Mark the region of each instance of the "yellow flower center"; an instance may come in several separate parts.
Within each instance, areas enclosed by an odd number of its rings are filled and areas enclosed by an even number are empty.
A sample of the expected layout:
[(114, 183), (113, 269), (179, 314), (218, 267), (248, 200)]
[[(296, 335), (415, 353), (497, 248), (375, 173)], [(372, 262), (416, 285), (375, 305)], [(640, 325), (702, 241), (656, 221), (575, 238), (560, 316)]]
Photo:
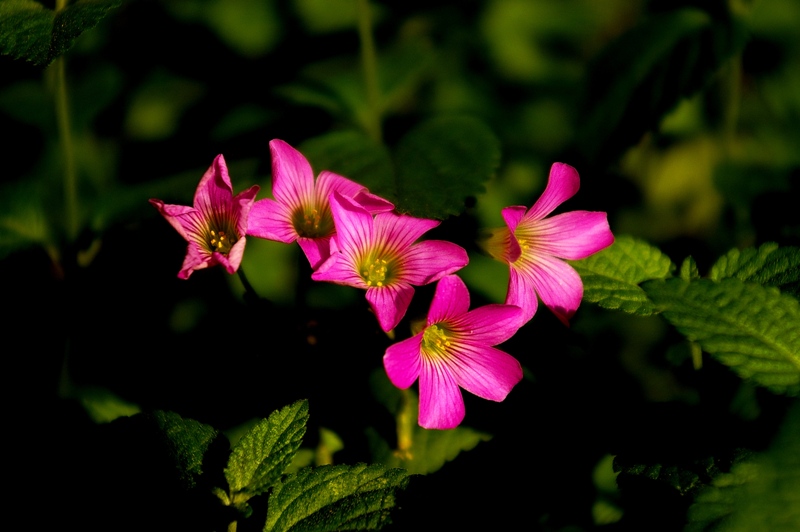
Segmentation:
[(209, 252), (216, 252), (227, 255), (239, 238), (237, 231), (236, 232), (234, 221), (225, 219), (221, 220), (211, 220), (205, 234), (204, 242)]
[(362, 278), (369, 287), (375, 286), (379, 287), (383, 287), (389, 274), (389, 269), (390, 265), (386, 259), (378, 258), (362, 267), (361, 272)]
[(294, 212), (292, 219), (293, 226), (300, 237), (315, 238), (329, 236), (334, 232), (334, 226), (332, 216), (329, 208), (324, 208), (320, 210), (316, 208), (306, 209), (301, 208)]
[(423, 348), (428, 354), (440, 356), (446, 356), (448, 349), (451, 345), (451, 342), (448, 336), (448, 332), (445, 328), (438, 325), (431, 325), (424, 330), (423, 337)]

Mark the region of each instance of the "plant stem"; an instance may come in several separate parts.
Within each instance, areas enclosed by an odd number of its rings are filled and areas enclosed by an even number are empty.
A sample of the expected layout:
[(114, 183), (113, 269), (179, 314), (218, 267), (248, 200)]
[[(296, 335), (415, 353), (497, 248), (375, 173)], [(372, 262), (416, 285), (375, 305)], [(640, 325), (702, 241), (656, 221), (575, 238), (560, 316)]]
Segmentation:
[(382, 142), (380, 98), (376, 50), (372, 32), (372, 24), (369, 0), (358, 0), (358, 26), (361, 45), (361, 56), (367, 99), (368, 111), (365, 126), (370, 137), (378, 143)]
[[(64, 198), (66, 235), (69, 242), (75, 241), (78, 231), (78, 215), (79, 209), (77, 187), (77, 176), (67, 93), (65, 67), (65, 59), (63, 55), (55, 59), (53, 67), (55, 76), (55, 104), (57, 124), (59, 134), (64, 167)], [(56, 12), (63, 10), (66, 6), (67, 0), (56, 0)]]

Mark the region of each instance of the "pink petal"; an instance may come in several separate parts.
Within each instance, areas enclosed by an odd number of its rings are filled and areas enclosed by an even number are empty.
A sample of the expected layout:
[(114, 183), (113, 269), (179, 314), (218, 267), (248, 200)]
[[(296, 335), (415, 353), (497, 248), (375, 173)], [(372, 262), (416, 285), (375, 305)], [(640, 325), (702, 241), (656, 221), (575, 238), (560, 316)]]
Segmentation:
[(195, 242), (190, 241), (187, 246), (187, 250), (181, 269), (178, 274), (179, 278), (184, 280), (189, 278), (193, 271), (203, 269), (216, 264), (214, 263), (210, 253), (201, 249)]
[(329, 171), (322, 171), (317, 179), (316, 186), (316, 197), (319, 203), (327, 203), (330, 194), (335, 191), (344, 196), (353, 198), (366, 187), (342, 176)]
[(492, 347), (475, 344), (465, 344), (459, 343), (458, 348), (454, 355), (457, 359), (448, 361), (450, 370), (459, 386), (479, 397), (495, 401), (502, 401), (516, 384), (522, 379), (523, 373), (520, 363), (513, 357), (502, 351)]
[(509, 285), (505, 302), (508, 305), (513, 305), (522, 309), (522, 320), (523, 324), (528, 322), (536, 313), (538, 306), (538, 297), (532, 280), (523, 272), (512, 265), (510, 268)]
[(457, 331), (459, 338), (470, 343), (492, 346), (502, 343), (512, 337), (523, 324), (523, 312), (520, 307), (509, 305), (491, 304), (477, 308), (450, 321), (451, 326)]
[(301, 249), (307, 258), (312, 269), (316, 269), (324, 263), (330, 256), (330, 248), (331, 236), (314, 238), (298, 237), (297, 241)]
[(434, 282), (449, 274), (453, 273), (467, 265), (469, 260), (466, 250), (460, 246), (450, 242), (435, 240), (418, 242), (402, 253), (402, 270), (400, 274), (402, 280), (411, 284), (420, 286)]
[(384, 365), (387, 375), (392, 383), (397, 387), (401, 389), (405, 389), (409, 387), (416, 381), (419, 376), (422, 358), (420, 353), (422, 337), (422, 333), (392, 345), (387, 349), (383, 359)]
[(217, 262), (223, 266), (229, 274), (235, 273), (238, 269), (241, 263), (245, 248), (246, 242), (246, 238), (242, 237), (231, 248), (227, 255), (222, 254), (215, 252), (213, 255)]
[(363, 206), (370, 213), (375, 214), (383, 212), (391, 212), (395, 207), (392, 203), (379, 196), (368, 192), (366, 188), (356, 194), (353, 198), (356, 202)]
[(278, 202), (286, 205), (293, 211), (302, 206), (314, 204), (314, 175), (309, 162), (301, 153), (282, 140), (276, 139), (269, 142), (272, 159), (272, 195)]
[(515, 231), (517, 226), (520, 222), (524, 216), (527, 209), (523, 206), (510, 206), (502, 209), (501, 213), (507, 225), (512, 233)]
[(536, 254), (542, 253), (566, 259), (575, 260), (583, 259), (594, 253), (607, 247), (613, 243), (614, 239), (609, 227), (606, 212), (572, 211), (534, 222), (532, 230), (536, 240)]
[(469, 310), (470, 298), (468, 290), (464, 282), (457, 275), (446, 275), (439, 280), (432, 301), (428, 315), (427, 321), (427, 325), (431, 325), (438, 322), (443, 321), (463, 315)]
[(149, 202), (156, 207), (161, 214), (186, 241), (192, 240), (185, 230), (181, 218), (185, 215), (198, 212), (192, 207), (179, 205), (167, 204), (160, 200), (156, 199), (150, 199)]
[(386, 249), (401, 251), (407, 248), (416, 241), (426, 232), (438, 226), (441, 223), (435, 220), (418, 218), (406, 215), (400, 215), (393, 213), (386, 212), (377, 214), (374, 219), (375, 235), (375, 242), (385, 243)]
[(351, 199), (334, 191), (329, 199), (335, 226), (337, 231), (338, 247), (343, 254), (347, 254), (354, 260), (360, 255), (369, 251), (376, 241), (373, 218), (366, 210)]
[(506, 235), (504, 252), (499, 255), (509, 262), (515, 262), (519, 257), (521, 253), (521, 249), (517, 239), (514, 233), (525, 214), (526, 208), (521, 206), (513, 206), (502, 209), (502, 215), (508, 227), (510, 234)]
[(268, 198), (264, 198), (254, 203), (249, 213), (247, 234), (260, 238), (286, 243), (290, 243), (296, 240), (298, 235), (291, 222), (291, 214), (289, 207), (274, 200)]
[[(526, 291), (532, 287), (547, 307), (566, 325), (579, 306), (583, 295), (583, 287), (581, 278), (574, 269), (562, 260), (546, 256), (536, 257), (536, 262), (523, 264), (516, 268), (521, 284), (526, 284)], [(510, 304), (517, 304), (511, 301), (506, 300)]]
[[(332, 253), (312, 274), (312, 279), (316, 281), (324, 281), (342, 285), (352, 286), (358, 288), (367, 289), (368, 287), (358, 272), (356, 266), (349, 256), (337, 251)], [(331, 239), (329, 243), (333, 243), (336, 239)]]
[(367, 289), (366, 298), (375, 313), (379, 323), (383, 331), (387, 332), (395, 328), (404, 316), (409, 306), (415, 290), (409, 285), (395, 283), (391, 285), (380, 287), (371, 287)]
[(249, 215), (254, 204), (254, 201), (260, 187), (258, 185), (254, 185), (236, 195), (233, 199), (233, 208), (235, 212), (238, 212), (238, 219), (237, 232), (242, 236), (246, 235), (249, 219)]
[(419, 379), (419, 425), (428, 429), (450, 429), (459, 425), (464, 417), (465, 411), (463, 397), (454, 377), (445, 364), (423, 358)]
[(220, 153), (214, 160), (212, 164), (203, 176), (196, 190), (194, 198), (194, 207), (203, 213), (204, 217), (209, 218), (215, 213), (226, 210), (230, 207), (233, 197), (231, 184), (224, 158)]
[(562, 203), (573, 196), (579, 189), (580, 182), (578, 173), (576, 169), (566, 164), (557, 162), (552, 165), (545, 190), (541, 196), (525, 216), (525, 220), (536, 220), (541, 219), (549, 214)]

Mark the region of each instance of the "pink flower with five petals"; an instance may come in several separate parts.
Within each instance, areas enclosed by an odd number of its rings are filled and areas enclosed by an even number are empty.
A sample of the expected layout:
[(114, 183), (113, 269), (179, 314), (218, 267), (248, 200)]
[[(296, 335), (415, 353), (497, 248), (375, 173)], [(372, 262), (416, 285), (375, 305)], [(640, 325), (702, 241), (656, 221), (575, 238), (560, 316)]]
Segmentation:
[(314, 270), (330, 256), (330, 240), (336, 231), (328, 200), (330, 194), (334, 191), (353, 198), (371, 213), (386, 212), (394, 209), (393, 204), (369, 192), (367, 188), (335, 173), (327, 171), (321, 172), (316, 182), (310, 163), (301, 153), (282, 140), (275, 139), (270, 142), (272, 161), (272, 192), (275, 199), (265, 198), (256, 202), (252, 209), (248, 231), (250, 236), (287, 243), (297, 241)]
[(181, 269), (178, 274), (179, 279), (188, 279), (194, 271), (220, 264), (232, 275), (239, 268), (245, 247), (248, 217), (259, 187), (255, 185), (234, 196), (224, 157), (220, 153), (203, 176), (196, 190), (192, 207), (187, 206), (167, 204), (157, 198), (149, 200), (188, 243), (186, 255)]
[(337, 230), (336, 238), (331, 241), (331, 256), (312, 275), (312, 279), (366, 289), (366, 298), (376, 315), (382, 329), (387, 332), (393, 329), (405, 315), (414, 293), (413, 285), (426, 285), (462, 268), (468, 263), (468, 256), (463, 248), (450, 242), (434, 240), (415, 242), (427, 231), (439, 225), (438, 221), (397, 214), (392, 212), (379, 213), (374, 216), (352, 198), (333, 192), (329, 199), (333, 217)]
[(607, 247), (614, 241), (605, 212), (573, 211), (546, 217), (562, 203), (574, 195), (579, 189), (579, 174), (573, 167), (563, 163), (554, 163), (551, 168), (547, 185), (542, 195), (528, 211), (523, 205), (504, 208), (502, 214), (507, 226), (494, 230), (484, 245), (485, 250), (496, 259), (509, 264), (510, 274), (506, 303), (522, 307), (525, 322), (529, 321), (537, 310), (539, 298), (566, 326), (579, 306), (583, 295), (583, 285), (579, 274), (562, 259), (579, 260)]
[(457, 275), (448, 275), (439, 280), (429, 311), (425, 328), (414, 336), (390, 346), (384, 355), (384, 365), (389, 378), (395, 386), (405, 390), (419, 378), (419, 426), (430, 429), (450, 429), (460, 424), (466, 413), (460, 388), (487, 400), (502, 401), (523, 376), (522, 368), (515, 358), (494, 347), (512, 337), (523, 323), (521, 308), (512, 305), (492, 304), (469, 311), (470, 297), (464, 282)]

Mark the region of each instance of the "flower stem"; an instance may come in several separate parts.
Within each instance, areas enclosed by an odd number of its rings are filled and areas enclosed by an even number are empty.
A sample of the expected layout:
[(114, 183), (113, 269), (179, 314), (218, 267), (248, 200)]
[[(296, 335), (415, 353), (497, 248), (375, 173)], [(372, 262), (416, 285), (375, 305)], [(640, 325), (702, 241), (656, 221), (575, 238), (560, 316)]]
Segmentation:
[(372, 31), (372, 24), (369, 0), (358, 0), (358, 27), (361, 46), (361, 56), (367, 99), (368, 111), (365, 126), (370, 137), (378, 143), (382, 142), (380, 99), (380, 95), (378, 78), (377, 57)]
[(244, 299), (249, 302), (256, 302), (260, 300), (259, 296), (250, 283), (247, 278), (241, 265), (237, 270), (239, 278), (243, 285), (245, 290)]
[[(79, 208), (77, 188), (77, 174), (75, 164), (75, 158), (67, 93), (65, 67), (65, 58), (63, 55), (55, 59), (53, 66), (55, 78), (55, 102), (56, 116), (64, 167), (64, 198), (66, 235), (69, 241), (74, 241), (78, 232), (78, 216)], [(56, 12), (63, 10), (66, 6), (67, 0), (56, 0)]]

